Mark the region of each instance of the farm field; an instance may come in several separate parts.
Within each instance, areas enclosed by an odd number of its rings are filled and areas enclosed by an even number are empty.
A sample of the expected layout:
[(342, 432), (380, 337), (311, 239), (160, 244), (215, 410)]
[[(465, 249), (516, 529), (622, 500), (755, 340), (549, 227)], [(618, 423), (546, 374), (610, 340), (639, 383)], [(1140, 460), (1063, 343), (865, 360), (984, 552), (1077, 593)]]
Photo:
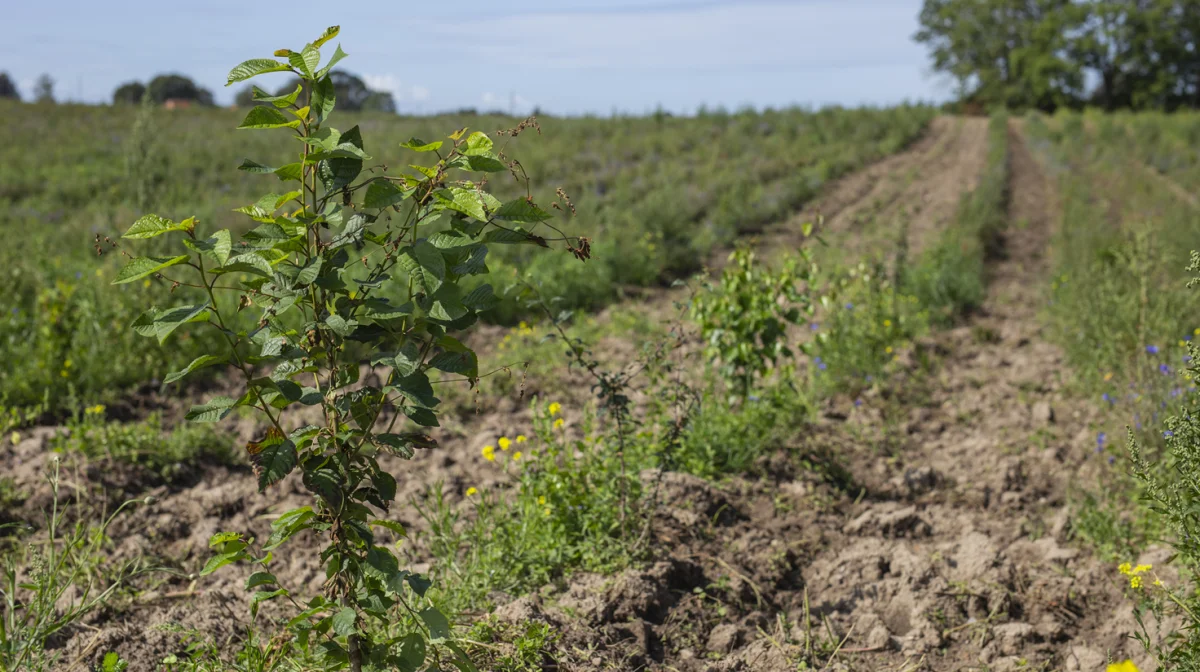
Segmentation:
[[(515, 139), (495, 133), (522, 120), (481, 116), (331, 118), (338, 127), (357, 125), (378, 162), (419, 163), (400, 143), (441, 138), (462, 127), (484, 132), (528, 173), (533, 198), (546, 206), (560, 187), (570, 200), (565, 236), (590, 238), (590, 260), (529, 245), (497, 245), (486, 261), (499, 300), (462, 341), (478, 354), (478, 384), (438, 385), (440, 425), (426, 430), (437, 447), (374, 456), (396, 493), (376, 541), (396, 553), (409, 602), (386, 606), (391, 638), (425, 628), (430, 648), (395, 669), (566, 670), (1097, 670), (1128, 657), (1148, 671), (1155, 662), (1132, 633), (1160, 643), (1184, 628), (1178, 612), (1149, 610), (1154, 598), (1117, 567), (1150, 565), (1165, 585), (1186, 592), (1194, 567), (1168, 563), (1175, 523), (1142, 500), (1148, 482), (1173, 482), (1171, 415), (1194, 398), (1186, 371), (1200, 298), (1187, 288), (1189, 252), (1200, 248), (1194, 141), (1200, 122), (1193, 114), (949, 116), (921, 106), (886, 109), (712, 113), (695, 117), (544, 119)], [(243, 112), (1, 104), (18, 132), (0, 150), (0, 260), (9, 290), (0, 320), (0, 546), (4, 567), (0, 668), (98, 670), (113, 653), (135, 670), (322, 670), (322, 652), (285, 636), (284, 624), (326, 589), (317, 530), (303, 530), (270, 561), (272, 580), (255, 595), (256, 569), (243, 561), (205, 572), (233, 530), (257, 549), (313, 494), (298, 470), (261, 490), (256, 449), (271, 425), (241, 408), (216, 423), (186, 423), (191, 407), (242, 393), (235, 366), (212, 366), (171, 385), (160, 382), (215, 346), (219, 334), (181, 329), (159, 344), (126, 329), (145, 308), (195, 301), (199, 291), (152, 277), (116, 286), (123, 250), (162, 257), (165, 238), (109, 244), (146, 212), (246, 235), (256, 224), (234, 209), (255, 202), (276, 178), (233, 170), (243, 158), (278, 166), (292, 148), (272, 134), (233, 131)], [(767, 342), (764, 332), (793, 345), (760, 369), (735, 344)], [(313, 641), (347, 638), (325, 605), (311, 613)], [(487, 185), (501, 201), (522, 200), (524, 189), (499, 171)], [(1132, 476), (1124, 429), (1138, 440), (1149, 481)], [(289, 431), (321, 420), (310, 405), (278, 416)], [(408, 423), (396, 406), (386, 406), (366, 426)], [(386, 378), (364, 353), (355, 379)], [(259, 321), (258, 307), (236, 314), (243, 330)]]

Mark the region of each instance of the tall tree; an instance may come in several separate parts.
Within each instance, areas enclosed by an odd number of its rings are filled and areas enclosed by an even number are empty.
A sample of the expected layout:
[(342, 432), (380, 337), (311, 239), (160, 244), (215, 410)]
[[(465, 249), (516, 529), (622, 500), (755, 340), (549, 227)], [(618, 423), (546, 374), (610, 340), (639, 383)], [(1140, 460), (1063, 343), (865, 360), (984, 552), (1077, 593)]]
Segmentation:
[(14, 83), (7, 72), (0, 71), (0, 98), (6, 98), (20, 100), (20, 95)]
[(177, 74), (161, 74), (152, 79), (147, 86), (147, 93), (155, 103), (161, 104), (169, 99), (177, 99), (188, 100), (200, 105), (211, 106), (213, 102), (213, 95), (210, 91), (199, 86), (192, 80), (185, 76)]
[(34, 98), (37, 103), (54, 103), (54, 98), (53, 90), (54, 86), (54, 81), (49, 75), (44, 73), (37, 78), (34, 87)]
[(146, 91), (146, 87), (142, 83), (135, 81), (131, 81), (121, 85), (113, 92), (113, 104), (137, 104), (141, 102)]

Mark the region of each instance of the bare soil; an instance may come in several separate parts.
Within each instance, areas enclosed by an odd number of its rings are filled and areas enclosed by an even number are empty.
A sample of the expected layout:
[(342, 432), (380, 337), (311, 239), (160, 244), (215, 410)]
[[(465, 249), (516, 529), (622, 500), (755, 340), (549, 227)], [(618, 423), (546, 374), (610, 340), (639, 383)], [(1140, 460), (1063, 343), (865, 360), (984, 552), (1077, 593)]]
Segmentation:
[[(500, 621), (546, 620), (561, 634), (553, 655), (562, 670), (796, 670), (798, 661), (814, 654), (832, 670), (1101, 670), (1108, 657), (1146, 662), (1138, 644), (1126, 638), (1136, 624), (1116, 570), (1071, 541), (1066, 496), (1069, 485), (1097, 478), (1089, 424), (1099, 410), (1066, 394), (1064, 354), (1046, 340), (1038, 316), (1047, 247), (1057, 218), (1053, 187), (1014, 131), (1011, 218), (1002, 255), (993, 263), (990, 299), (968, 324), (933, 335), (904, 357), (905, 372), (865, 393), (860, 406), (847, 399), (830, 401), (816, 425), (798, 424), (786, 451), (763, 457), (758, 476), (715, 484), (682, 474), (665, 473), (653, 541), (655, 561), (615, 576), (582, 575), (510, 602), (495, 612)], [(109, 502), (152, 493), (158, 500), (121, 519), (114, 531), (117, 558), (149, 553), (188, 574), (204, 565), (209, 535), (226, 529), (265, 534), (274, 515), (309, 499), (295, 477), (260, 495), (249, 468), (211, 465), (166, 485), (135, 467), (96, 463), (70, 466), (70, 490), (100, 493)], [(869, 222), (908, 217), (910, 245), (917, 250), (952, 220), (961, 193), (977, 184), (986, 149), (986, 120), (940, 118), (915, 146), (836, 183), (812, 210), (765, 234), (767, 244), (780, 244), (819, 209), (828, 232), (852, 243)], [(249, 619), (242, 574), (225, 570), (198, 582), (176, 577), (102, 611), (61, 637), (66, 670), (85, 670), (107, 651), (119, 651), (136, 671), (154, 669), (165, 654), (182, 650), (180, 631), (197, 630), (223, 644), (243, 635)], [(515, 396), (498, 400), (478, 415), (466, 415), (438, 431), (440, 447), (398, 467), (401, 500), (439, 483), (451, 502), (461, 501), (466, 487), (499, 484), (504, 476), (478, 458), (480, 446), (530, 426), (527, 404)], [(40, 428), (0, 452), (0, 467), (26, 496), (3, 517), (32, 519), (51, 499), (41, 479), (48, 457), (46, 438), (58, 428)], [(315, 557), (297, 553), (279, 560), (274, 572), (292, 586), (318, 591), (323, 577)], [(825, 470), (803, 469), (794, 456), (825, 456)], [(398, 508), (397, 520), (419, 533), (422, 521)], [(230, 429), (245, 441), (259, 429), (244, 422)], [(585, 387), (576, 385), (580, 403), (589, 395)], [(1153, 550), (1142, 562), (1163, 559)]]

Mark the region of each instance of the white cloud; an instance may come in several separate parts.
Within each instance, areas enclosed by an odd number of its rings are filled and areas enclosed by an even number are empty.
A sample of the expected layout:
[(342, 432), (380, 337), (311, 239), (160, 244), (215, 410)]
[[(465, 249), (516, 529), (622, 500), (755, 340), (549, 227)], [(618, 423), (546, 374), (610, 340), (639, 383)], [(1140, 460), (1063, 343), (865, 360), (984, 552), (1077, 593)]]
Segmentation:
[(530, 111), (534, 107), (533, 102), (519, 94), (514, 93), (506, 96), (497, 94), (490, 92), (484, 92), (481, 97), (481, 101), (483, 106), (488, 109), (498, 109), (515, 113), (525, 113)]
[(410, 93), (413, 100), (419, 102), (428, 100), (431, 92), (428, 88), (421, 86), (414, 86), (410, 88)]
[(365, 74), (361, 77), (370, 89), (392, 93), (397, 103), (402, 104), (406, 102), (423, 102), (429, 99), (432, 93), (426, 86), (404, 84), (395, 74)]

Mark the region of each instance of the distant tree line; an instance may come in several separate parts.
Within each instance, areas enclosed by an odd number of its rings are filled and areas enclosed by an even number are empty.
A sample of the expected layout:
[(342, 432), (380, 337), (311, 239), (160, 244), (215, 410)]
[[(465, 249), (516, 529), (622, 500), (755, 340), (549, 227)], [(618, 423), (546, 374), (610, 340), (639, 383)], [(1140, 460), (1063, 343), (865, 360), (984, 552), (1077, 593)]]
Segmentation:
[(154, 104), (162, 104), (169, 100), (184, 100), (196, 105), (209, 106), (214, 104), (212, 91), (200, 86), (187, 76), (174, 73), (157, 75), (146, 84), (137, 81), (133, 81), (122, 84), (113, 93), (113, 104), (136, 104), (141, 102), (143, 97), (147, 95)]
[[(54, 80), (47, 74), (41, 74), (35, 82), (33, 95), (36, 102), (43, 103), (54, 103)], [(21, 96), (15, 84), (7, 72), (0, 71), (0, 99), (4, 98), (20, 100)]]
[(954, 77), (962, 100), (987, 105), (1052, 110), (1061, 106), (1097, 105), (1106, 109), (1172, 109), (1200, 106), (1200, 0), (925, 0), (914, 39), (930, 48), (934, 70)]

